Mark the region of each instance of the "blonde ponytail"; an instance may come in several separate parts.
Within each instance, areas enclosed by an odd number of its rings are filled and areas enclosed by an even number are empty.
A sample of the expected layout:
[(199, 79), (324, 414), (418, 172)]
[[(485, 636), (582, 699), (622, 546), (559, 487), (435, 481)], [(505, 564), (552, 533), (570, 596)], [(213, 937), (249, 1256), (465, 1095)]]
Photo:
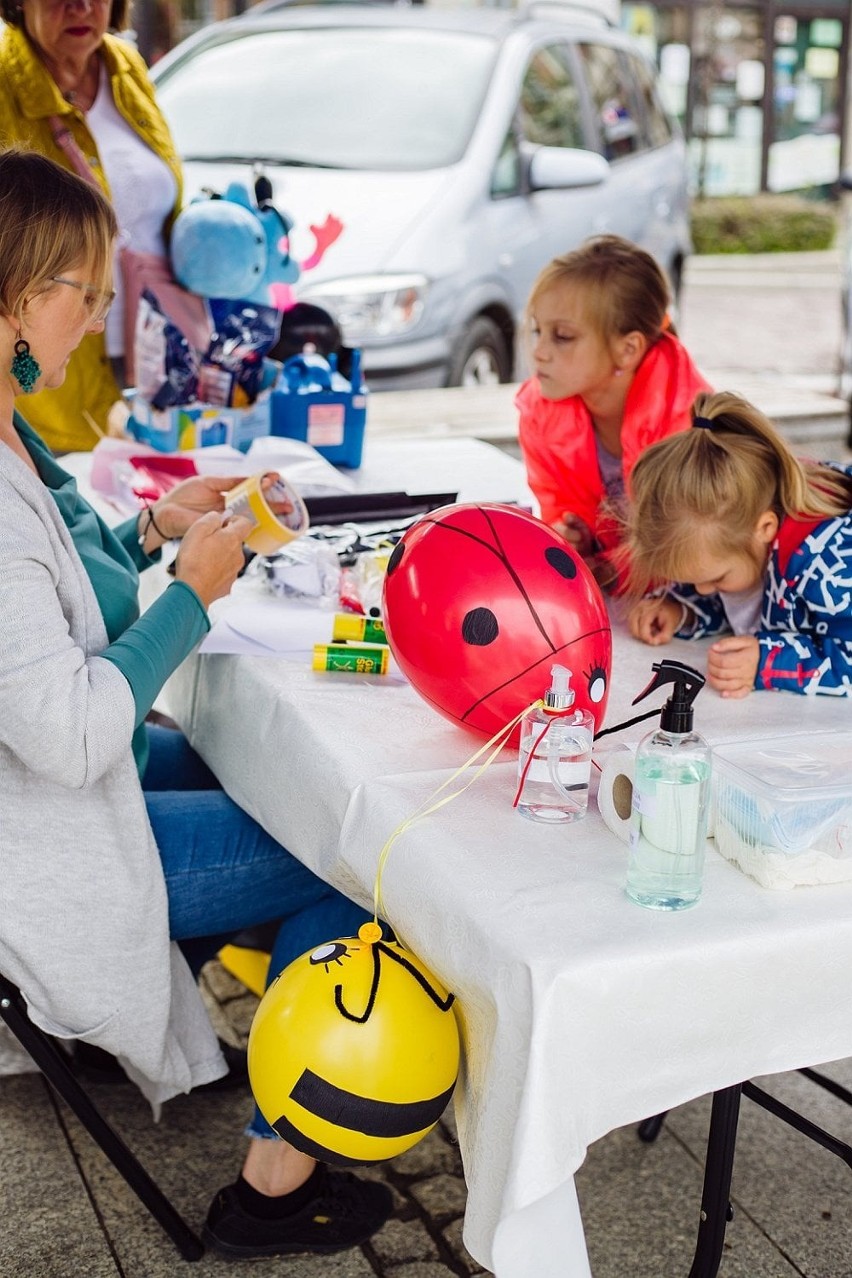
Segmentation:
[(629, 591), (639, 594), (652, 582), (683, 579), (681, 567), (692, 559), (699, 525), (717, 554), (749, 554), (755, 527), (762, 512), (772, 510), (780, 521), (787, 515), (830, 518), (847, 513), (852, 507), (852, 479), (841, 472), (810, 462), (800, 462), (763, 413), (743, 398), (728, 392), (700, 395), (693, 406), (694, 427), (657, 442), (639, 457), (630, 477), (631, 502), (626, 533)]

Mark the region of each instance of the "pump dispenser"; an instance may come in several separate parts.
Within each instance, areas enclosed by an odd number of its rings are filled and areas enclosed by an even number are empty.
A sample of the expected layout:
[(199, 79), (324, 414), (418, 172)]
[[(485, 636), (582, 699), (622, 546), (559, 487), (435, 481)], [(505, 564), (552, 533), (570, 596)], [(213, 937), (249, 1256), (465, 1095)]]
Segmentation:
[(660, 728), (644, 737), (637, 749), (636, 758), (626, 891), (631, 900), (645, 907), (662, 910), (676, 910), (695, 905), (701, 896), (712, 751), (706, 741), (693, 730), (693, 702), (706, 681), (700, 672), (680, 662), (667, 659), (653, 665), (654, 677), (633, 705), (664, 685), (673, 684), (672, 692), (661, 713)]
[(576, 696), (570, 686), (571, 671), (560, 665), (551, 668), (551, 683), (544, 695), (542, 706), (528, 712), (521, 721), (518, 779), (515, 805), (521, 814), (532, 820), (554, 824), (574, 821), (583, 817), (587, 810), (594, 729), (594, 719), (586, 710), (571, 711)]

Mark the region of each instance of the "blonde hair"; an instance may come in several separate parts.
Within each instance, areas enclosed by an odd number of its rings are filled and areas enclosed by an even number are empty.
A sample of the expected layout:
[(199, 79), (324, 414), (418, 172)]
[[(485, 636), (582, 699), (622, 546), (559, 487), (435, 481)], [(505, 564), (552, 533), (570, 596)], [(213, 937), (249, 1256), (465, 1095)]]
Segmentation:
[(589, 239), (578, 249), (554, 259), (542, 269), (533, 284), (526, 308), (526, 317), (530, 320), (536, 304), (544, 294), (561, 285), (567, 285), (583, 291), (587, 320), (604, 342), (608, 343), (625, 334), (638, 331), (652, 344), (666, 327), (671, 294), (666, 276), (653, 256), (630, 241), (616, 235), (600, 235)]
[(829, 518), (848, 513), (852, 504), (852, 479), (840, 472), (813, 462), (800, 462), (761, 411), (735, 393), (700, 394), (693, 407), (693, 427), (652, 444), (637, 460), (630, 477), (630, 501), (624, 550), (628, 563), (628, 592), (641, 593), (651, 583), (682, 580), (685, 566), (694, 556), (698, 536), (717, 553), (753, 556), (755, 528), (762, 513), (772, 510), (781, 522), (786, 515)]
[(42, 155), (16, 147), (0, 152), (0, 313), (20, 321), (26, 299), (53, 286), (51, 278), (85, 264), (93, 276), (88, 283), (107, 292), (111, 285), (113, 246), (119, 228), (112, 207), (99, 189)]

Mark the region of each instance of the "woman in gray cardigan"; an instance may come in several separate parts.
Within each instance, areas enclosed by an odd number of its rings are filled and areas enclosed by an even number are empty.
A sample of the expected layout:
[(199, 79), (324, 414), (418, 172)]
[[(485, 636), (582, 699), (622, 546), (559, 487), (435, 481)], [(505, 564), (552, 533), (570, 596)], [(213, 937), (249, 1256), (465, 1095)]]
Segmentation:
[[(225, 516), (223, 494), (235, 480), (194, 477), (124, 524), (110, 531), (77, 492), (75, 483), (15, 408), (16, 396), (62, 384), (69, 358), (85, 333), (101, 331), (111, 299), (110, 272), (117, 224), (109, 204), (96, 188), (37, 154), (12, 150), (0, 156), (0, 968), (24, 993), (31, 1018), (53, 1035), (92, 1043), (113, 1054), (153, 1104), (222, 1076), (226, 1068), (179, 941), (199, 964), (230, 932), (282, 917), (272, 970), (333, 936), (352, 934), (367, 915), (312, 874), (228, 799), (179, 733), (151, 730), (144, 720), (164, 682), (206, 633), (208, 605), (228, 592), (243, 562), (242, 540), (250, 524)], [(213, 1200), (204, 1239), (229, 1257), (340, 1249), (364, 1241), (392, 1211), (386, 1187), (326, 1169), (284, 1142), (256, 1114), (243, 1173)], [(137, 600), (138, 575), (172, 538), (182, 538), (173, 583), (140, 618)]]

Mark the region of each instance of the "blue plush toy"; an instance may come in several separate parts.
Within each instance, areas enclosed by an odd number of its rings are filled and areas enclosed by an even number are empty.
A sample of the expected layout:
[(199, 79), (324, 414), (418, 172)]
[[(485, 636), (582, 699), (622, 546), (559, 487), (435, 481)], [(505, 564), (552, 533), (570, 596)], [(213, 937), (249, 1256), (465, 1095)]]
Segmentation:
[(293, 223), (266, 200), (255, 203), (244, 183), (232, 182), (222, 197), (201, 197), (189, 204), (176, 218), (171, 237), (172, 266), (176, 278), (185, 288), (204, 297), (244, 300), (285, 309), (291, 300), (290, 287), (299, 277), (301, 270), (317, 265), (325, 251), (341, 232), (343, 226), (330, 215), (322, 227), (311, 227), (317, 243), (316, 251), (300, 266), (290, 255), (288, 239)]

